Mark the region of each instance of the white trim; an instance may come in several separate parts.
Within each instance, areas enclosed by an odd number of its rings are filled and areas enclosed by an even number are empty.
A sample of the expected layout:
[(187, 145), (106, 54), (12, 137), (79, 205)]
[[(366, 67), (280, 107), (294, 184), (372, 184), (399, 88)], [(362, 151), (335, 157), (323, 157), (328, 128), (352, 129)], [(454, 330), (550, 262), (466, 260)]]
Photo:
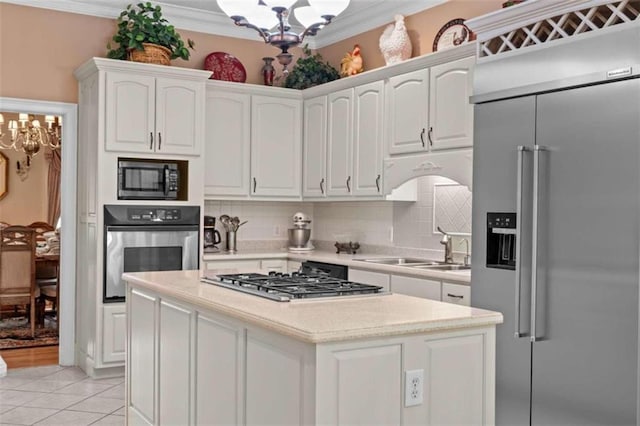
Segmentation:
[[(350, 12), (347, 11), (336, 18), (325, 31), (320, 31), (318, 35), (305, 40), (311, 49), (321, 48), (392, 22), (396, 14), (408, 16), (425, 10), (443, 3), (448, 0), (403, 0), (399, 1), (370, 0), (359, 2), (363, 5)], [(197, 9), (160, 2), (154, 2), (162, 7), (164, 17), (179, 29), (261, 42), (259, 35), (253, 30), (246, 28), (235, 26), (230, 18), (223, 13), (202, 9)], [(99, 17), (116, 19), (129, 2), (115, 1), (111, 4), (98, 4), (90, 0), (0, 0), (2, 2)]]
[(60, 274), (60, 309), (61, 315), (59, 319), (59, 365), (75, 365), (75, 348), (76, 264), (76, 208), (77, 144), (77, 104), (24, 99), (0, 97), (0, 111), (12, 111), (39, 114), (61, 115), (63, 120), (63, 136), (61, 186), (61, 210), (62, 226), (60, 250), (61, 255)]

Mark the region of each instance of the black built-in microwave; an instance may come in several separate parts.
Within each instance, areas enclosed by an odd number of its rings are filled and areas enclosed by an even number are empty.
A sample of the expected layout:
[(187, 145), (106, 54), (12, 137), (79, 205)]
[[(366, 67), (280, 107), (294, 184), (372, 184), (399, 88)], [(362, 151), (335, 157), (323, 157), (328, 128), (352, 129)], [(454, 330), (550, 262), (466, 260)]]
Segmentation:
[(150, 160), (136, 159), (118, 159), (118, 199), (125, 200), (177, 200), (178, 196), (180, 180), (180, 168), (178, 162)]

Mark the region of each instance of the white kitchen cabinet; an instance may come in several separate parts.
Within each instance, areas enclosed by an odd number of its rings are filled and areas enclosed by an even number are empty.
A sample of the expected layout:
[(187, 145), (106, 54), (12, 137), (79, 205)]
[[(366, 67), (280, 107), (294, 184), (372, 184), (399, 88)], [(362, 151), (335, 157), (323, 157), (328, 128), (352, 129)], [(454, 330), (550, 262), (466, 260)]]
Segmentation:
[(125, 304), (118, 304), (108, 304), (103, 307), (103, 353), (102, 358), (104, 362), (125, 362), (125, 347), (126, 319)]
[(156, 371), (158, 338), (156, 327), (158, 323), (159, 297), (137, 290), (133, 290), (127, 293), (129, 319), (128, 330), (128, 349), (127, 375), (129, 378), (128, 401), (128, 418), (136, 424), (154, 424), (158, 423), (156, 408), (156, 395), (158, 383), (158, 376)]
[(287, 261), (283, 259), (265, 259), (260, 262), (261, 269), (264, 271), (272, 272), (287, 273)]
[(171, 368), (161, 368), (158, 375), (159, 411), (159, 424), (176, 425), (183, 425), (192, 424), (190, 407), (191, 381), (191, 355), (193, 350), (192, 327), (191, 327), (193, 311), (172, 302), (161, 300), (160, 305), (159, 334), (159, 365)]
[(106, 140), (105, 149), (109, 151), (190, 155), (200, 155), (203, 135), (204, 105), (205, 91), (204, 82), (183, 80), (176, 78), (156, 77), (145, 74), (140, 75), (116, 72), (107, 72), (106, 77), (105, 103), (106, 117), (105, 126)]
[(205, 196), (229, 195), (240, 196), (248, 196), (250, 187), (251, 129), (251, 96), (247, 94), (227, 92), (208, 88), (206, 97), (205, 126)]
[(388, 150), (389, 154), (397, 154), (427, 151), (427, 135), (429, 115), (429, 68), (416, 71), (388, 78), (386, 89), (386, 120), (388, 128), (387, 132)]
[(442, 301), (452, 303), (458, 304), (466, 306), (470, 306), (470, 286), (452, 283), (447, 282), (443, 281), (442, 286)]
[(328, 101), (327, 164), (327, 196), (350, 196), (352, 189), (352, 161), (353, 115), (352, 107), (353, 101), (353, 90), (352, 88), (329, 94)]
[(206, 270), (217, 269), (225, 269), (252, 270), (257, 270), (261, 268), (261, 263), (259, 259), (253, 259), (231, 260), (224, 260), (220, 260), (210, 261), (206, 261)]
[(309, 197), (324, 197), (326, 193), (327, 124), (327, 95), (315, 98), (304, 101), (303, 148), (303, 182), (302, 195)]
[(391, 292), (418, 297), (441, 301), (441, 282), (433, 280), (396, 275), (391, 275)]
[(301, 101), (296, 99), (278, 98), (270, 96), (254, 95), (252, 99), (251, 124), (251, 195), (261, 196), (299, 197), (301, 193), (301, 166), (302, 162), (301, 151), (302, 142), (301, 137)]
[(469, 147), (473, 145), (473, 106), (469, 101), (473, 88), (473, 71), (475, 63), (475, 57), (469, 57), (435, 66), (430, 69), (429, 124), (428, 138), (431, 150), (448, 149), (454, 148)]
[(363, 270), (351, 268), (349, 268), (348, 273), (348, 279), (355, 282), (379, 286), (383, 288), (383, 291), (390, 291), (390, 275), (388, 274)]
[(355, 87), (353, 99), (353, 147), (352, 152), (353, 196), (376, 196), (382, 194), (383, 165), (384, 81), (379, 81)]

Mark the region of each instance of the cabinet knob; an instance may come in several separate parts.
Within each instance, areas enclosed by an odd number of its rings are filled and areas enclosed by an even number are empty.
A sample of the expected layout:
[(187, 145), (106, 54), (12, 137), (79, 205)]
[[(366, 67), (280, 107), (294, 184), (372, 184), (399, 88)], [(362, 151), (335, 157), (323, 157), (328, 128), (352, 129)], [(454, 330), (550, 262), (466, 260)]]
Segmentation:
[(431, 127), (429, 128), (428, 137), (429, 143), (432, 148), (433, 145), (432, 135), (433, 131), (433, 127)]
[(424, 136), (426, 130), (427, 129), (423, 128), (420, 134), (420, 138), (423, 149), (425, 147), (425, 143)]
[(324, 184), (325, 180), (323, 177), (320, 182), (320, 183), (319, 187), (320, 185), (321, 194), (324, 195)]
[(161, 136), (161, 132), (159, 132), (158, 135), (158, 150), (161, 150), (161, 144), (162, 140)]
[(447, 296), (453, 298), (458, 299), (462, 299), (465, 297), (461, 295), (456, 295), (449, 293), (447, 293)]
[(257, 184), (257, 180), (254, 176), (253, 181), (253, 190), (254, 194), (256, 192)]
[(348, 192), (351, 192), (350, 181), (351, 183), (351, 176), (348, 176), (347, 180), (346, 181), (347, 188)]
[(153, 134), (154, 133), (150, 132), (150, 148), (148, 149), (153, 150)]
[(376, 179), (376, 183), (377, 191), (380, 192), (380, 182), (381, 176), (382, 175), (378, 174)]

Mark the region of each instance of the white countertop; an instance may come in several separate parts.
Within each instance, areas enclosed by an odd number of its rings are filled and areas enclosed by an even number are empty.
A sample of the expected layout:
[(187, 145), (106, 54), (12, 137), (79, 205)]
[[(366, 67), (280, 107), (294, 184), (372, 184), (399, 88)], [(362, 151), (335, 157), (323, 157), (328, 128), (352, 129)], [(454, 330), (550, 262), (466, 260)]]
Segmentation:
[[(406, 334), (442, 331), (499, 324), (504, 320), (501, 313), (397, 294), (284, 302), (279, 302), (200, 282), (201, 271), (171, 271), (158, 272), (124, 273), (123, 278), (135, 287), (145, 288), (187, 303), (244, 321), (310, 343), (317, 343)], [(238, 272), (227, 270), (208, 270), (208, 273)]]
[(413, 268), (405, 266), (377, 264), (369, 262), (363, 262), (354, 259), (365, 259), (399, 257), (403, 256), (376, 254), (350, 254), (316, 250), (305, 253), (294, 253), (286, 250), (274, 251), (256, 251), (247, 250), (232, 254), (224, 252), (214, 253), (205, 253), (202, 261), (241, 260), (264, 259), (285, 259), (297, 261), (304, 261), (308, 260), (343, 265), (351, 268), (391, 274), (411, 276), (452, 282), (469, 285), (471, 280), (471, 270), (453, 271), (441, 271)]

